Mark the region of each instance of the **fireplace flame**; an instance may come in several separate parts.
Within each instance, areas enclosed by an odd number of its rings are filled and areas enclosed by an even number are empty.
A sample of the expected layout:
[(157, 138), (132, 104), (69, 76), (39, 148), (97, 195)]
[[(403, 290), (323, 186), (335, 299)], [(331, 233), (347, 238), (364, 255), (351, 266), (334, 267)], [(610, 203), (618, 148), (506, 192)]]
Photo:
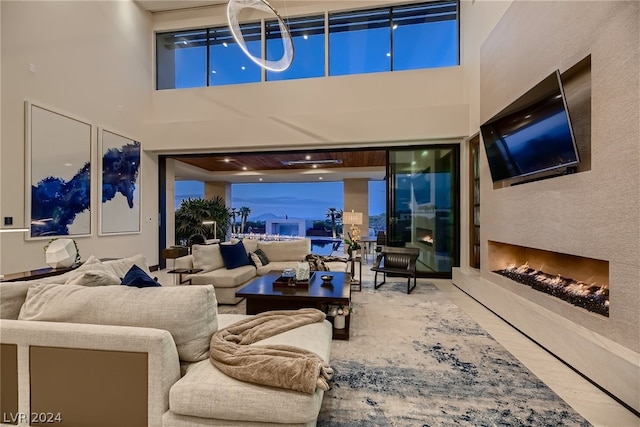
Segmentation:
[(515, 264), (509, 264), (505, 269), (494, 271), (497, 273), (507, 277), (519, 283), (530, 286), (534, 289), (553, 295), (573, 304), (594, 312), (608, 316), (609, 310), (609, 288), (608, 284), (600, 285), (594, 282), (590, 284), (563, 277), (559, 274), (555, 276), (541, 271), (532, 269), (526, 261), (525, 263), (519, 266)]

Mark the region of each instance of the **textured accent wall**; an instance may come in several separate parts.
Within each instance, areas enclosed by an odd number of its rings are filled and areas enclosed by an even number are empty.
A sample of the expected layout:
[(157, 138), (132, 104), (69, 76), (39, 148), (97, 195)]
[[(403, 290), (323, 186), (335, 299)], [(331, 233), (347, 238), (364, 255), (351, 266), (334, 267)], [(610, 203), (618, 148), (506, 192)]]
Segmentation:
[[(575, 174), (494, 190), (484, 153), (481, 161), (482, 277), (527, 298), (526, 293), (504, 285), (489, 270), (487, 244), (489, 240), (608, 261), (610, 268), (610, 319), (596, 319), (582, 309), (551, 303), (544, 297), (534, 302), (576, 323), (602, 335), (636, 352), (640, 351), (640, 208), (640, 10), (639, 2), (581, 2), (565, 1), (553, 2), (519, 1), (513, 3), (481, 48), (480, 119), (484, 122), (556, 69), (565, 73), (585, 58), (591, 56), (590, 75), (590, 168)], [(580, 108), (577, 114), (585, 114), (588, 109)], [(584, 123), (584, 115), (573, 120)]]

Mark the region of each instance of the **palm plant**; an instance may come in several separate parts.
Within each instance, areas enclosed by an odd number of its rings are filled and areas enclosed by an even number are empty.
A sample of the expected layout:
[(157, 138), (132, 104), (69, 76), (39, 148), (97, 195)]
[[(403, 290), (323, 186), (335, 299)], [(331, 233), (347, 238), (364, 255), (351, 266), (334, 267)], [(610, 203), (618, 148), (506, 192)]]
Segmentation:
[(343, 211), (332, 207), (333, 208), (328, 208), (326, 215), (331, 221), (332, 236), (334, 239), (337, 237), (336, 230), (336, 221), (342, 218)]
[[(175, 232), (177, 241), (188, 240), (193, 234), (201, 234), (210, 239), (213, 238), (224, 240), (229, 226), (230, 212), (221, 196), (217, 196), (211, 199), (193, 199), (189, 198), (182, 201), (181, 205), (175, 213)], [(214, 229), (213, 225), (203, 225), (204, 220), (213, 221), (217, 222), (217, 235), (214, 237)]]
[(237, 233), (236, 224), (236, 217), (238, 214), (238, 212), (236, 208), (231, 208), (229, 213), (231, 221), (231, 229), (232, 233)]
[(245, 228), (248, 217), (252, 210), (248, 207), (244, 206), (239, 208), (239, 212), (241, 219), (240, 233), (244, 233), (245, 232)]

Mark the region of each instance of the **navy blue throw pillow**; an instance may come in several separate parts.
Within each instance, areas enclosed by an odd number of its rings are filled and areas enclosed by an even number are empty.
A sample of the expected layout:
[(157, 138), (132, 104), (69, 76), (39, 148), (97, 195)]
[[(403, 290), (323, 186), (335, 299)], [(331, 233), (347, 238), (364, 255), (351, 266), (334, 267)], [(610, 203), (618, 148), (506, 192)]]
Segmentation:
[(246, 265), (250, 265), (246, 250), (244, 244), (241, 242), (234, 244), (221, 244), (220, 247), (221, 254), (226, 268), (229, 269), (234, 269)]
[(134, 286), (139, 288), (150, 287), (156, 287), (161, 286), (158, 282), (151, 278), (146, 272), (136, 265), (134, 264), (127, 272), (122, 280), (121, 284), (128, 286)]

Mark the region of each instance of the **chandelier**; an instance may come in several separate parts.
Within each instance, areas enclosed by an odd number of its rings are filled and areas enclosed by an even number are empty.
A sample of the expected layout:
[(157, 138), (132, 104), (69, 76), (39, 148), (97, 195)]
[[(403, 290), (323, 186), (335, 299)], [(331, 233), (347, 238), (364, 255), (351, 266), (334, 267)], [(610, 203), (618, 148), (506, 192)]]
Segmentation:
[[(271, 71), (278, 72), (286, 70), (291, 65), (294, 55), (294, 49), (289, 28), (273, 7), (265, 0), (229, 0), (227, 7), (227, 17), (229, 28), (236, 42), (249, 59), (261, 67)], [(238, 17), (241, 10), (246, 8), (250, 8), (273, 14), (277, 18), (283, 44), (283, 54), (281, 58), (274, 61), (255, 57), (249, 51), (241, 31)]]

